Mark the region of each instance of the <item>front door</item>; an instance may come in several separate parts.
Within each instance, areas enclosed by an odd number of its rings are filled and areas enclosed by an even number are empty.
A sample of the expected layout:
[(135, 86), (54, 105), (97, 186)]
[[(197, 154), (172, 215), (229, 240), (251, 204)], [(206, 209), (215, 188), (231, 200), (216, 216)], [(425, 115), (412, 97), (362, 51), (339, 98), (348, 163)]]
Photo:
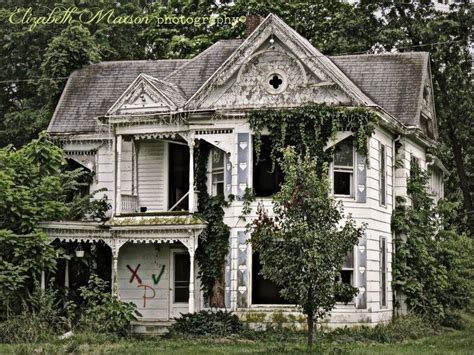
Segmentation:
[(172, 250), (170, 254), (170, 270), (171, 274), (170, 283), (170, 293), (169, 297), (170, 301), (170, 318), (179, 317), (181, 313), (188, 313), (189, 307), (189, 291), (190, 269), (190, 256), (186, 249), (179, 249), (175, 250)]

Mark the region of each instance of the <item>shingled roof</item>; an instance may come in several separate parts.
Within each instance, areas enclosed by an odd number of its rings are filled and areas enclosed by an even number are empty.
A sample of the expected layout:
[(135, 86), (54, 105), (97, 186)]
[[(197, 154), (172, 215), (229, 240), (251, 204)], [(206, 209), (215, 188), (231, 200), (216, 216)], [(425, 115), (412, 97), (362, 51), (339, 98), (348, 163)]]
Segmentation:
[[(51, 134), (64, 134), (93, 133), (96, 129), (96, 118), (104, 115), (139, 74), (143, 73), (164, 81), (176, 84), (184, 95), (183, 99), (189, 99), (211, 76), (242, 43), (241, 39), (219, 41), (191, 60), (122, 61), (100, 63), (88, 66), (74, 72), (69, 79), (48, 129)], [(409, 125), (417, 125), (420, 106), (420, 95), (423, 83), (423, 77), (428, 61), (428, 53), (412, 53), (330, 56), (331, 61), (357, 86), (371, 99), (403, 123)]]
[(398, 53), (367, 55), (355, 55), (335, 56), (329, 57), (341, 70), (348, 77), (367, 95), (376, 103), (402, 122), (408, 125), (417, 125), (420, 106), (420, 94), (424, 83), (423, 76), (427, 66), (429, 54), (425, 52), (411, 52), (409, 53)]
[(144, 73), (157, 78), (163, 78), (187, 62), (186, 60), (167, 60), (141, 61), (124, 61), (104, 62), (85, 67), (76, 71), (70, 76), (49, 126), (48, 131), (53, 134), (62, 133), (90, 133), (96, 130), (96, 122), (95, 118), (105, 115), (108, 110), (140, 73)]

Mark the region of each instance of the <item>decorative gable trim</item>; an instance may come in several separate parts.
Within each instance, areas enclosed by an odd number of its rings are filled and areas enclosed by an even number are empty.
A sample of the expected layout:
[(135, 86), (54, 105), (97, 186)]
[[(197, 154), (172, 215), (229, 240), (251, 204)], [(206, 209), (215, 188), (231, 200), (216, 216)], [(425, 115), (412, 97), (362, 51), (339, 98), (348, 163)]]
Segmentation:
[(181, 91), (175, 84), (159, 80), (146, 74), (141, 73), (124, 92), (119, 98), (111, 107), (107, 112), (106, 116), (136, 115), (150, 114), (168, 112), (175, 112), (184, 105), (185, 99), (184, 95)]
[(240, 71), (243, 66), (254, 56), (259, 52), (263, 44), (269, 40), (273, 36), (279, 39), (292, 53), (294, 57), (308, 68), (315, 76), (319, 78), (324, 85), (333, 85), (350, 97), (354, 105), (375, 105), (375, 103), (360, 90), (332, 61), (317, 50), (305, 39), (275, 15), (270, 14), (260, 25), (223, 64), (186, 103), (186, 107), (190, 109), (195, 109), (200, 108), (202, 104), (217, 88), (221, 87)]

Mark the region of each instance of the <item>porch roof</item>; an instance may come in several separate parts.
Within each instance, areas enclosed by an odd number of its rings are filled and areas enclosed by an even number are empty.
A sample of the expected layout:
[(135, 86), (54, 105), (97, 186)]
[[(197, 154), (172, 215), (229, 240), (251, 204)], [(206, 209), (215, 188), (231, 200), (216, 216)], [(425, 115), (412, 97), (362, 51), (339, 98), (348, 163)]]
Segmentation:
[(52, 241), (57, 239), (67, 242), (95, 242), (102, 241), (108, 245), (113, 249), (122, 245), (127, 242), (140, 243), (170, 243), (179, 241), (189, 248), (197, 248), (197, 238), (202, 231), (206, 228), (207, 222), (192, 214), (186, 214), (154, 214), (150, 215), (142, 214), (130, 215), (115, 217), (105, 222), (71, 221), (61, 221), (41, 222), (40, 226)]

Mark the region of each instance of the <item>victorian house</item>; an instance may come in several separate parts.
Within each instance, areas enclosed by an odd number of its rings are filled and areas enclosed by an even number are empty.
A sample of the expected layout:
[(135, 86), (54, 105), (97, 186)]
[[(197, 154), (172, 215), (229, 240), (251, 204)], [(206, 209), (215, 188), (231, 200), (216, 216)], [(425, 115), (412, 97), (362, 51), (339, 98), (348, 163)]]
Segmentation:
[[(110, 267), (112, 290), (122, 300), (136, 303), (141, 314), (140, 325), (166, 322), (182, 313), (198, 311), (207, 307), (208, 301), (202, 296), (195, 257), (200, 235), (206, 227), (206, 221), (196, 217), (195, 164), (193, 151), (202, 140), (212, 145), (207, 171), (209, 193), (242, 196), (247, 188), (252, 188), (257, 196), (252, 209), (254, 214), (258, 202), (268, 206), (283, 177), (271, 167), (269, 138), (263, 131), (261, 160), (255, 159), (253, 135), (246, 118), (246, 112), (256, 109), (297, 107), (311, 102), (348, 107), (364, 107), (378, 114), (378, 124), (368, 143), (368, 156), (355, 152), (351, 131), (340, 131), (332, 142), (338, 150), (330, 168), (333, 193), (358, 223), (367, 223), (366, 233), (345, 260), (340, 280), (359, 288), (359, 293), (350, 304), (338, 304), (327, 322), (334, 325), (373, 324), (389, 320), (394, 309), (391, 266), (394, 249), (391, 219), (397, 196), (407, 197), (406, 186), (412, 160), (432, 172), (431, 190), (439, 197), (443, 194), (442, 178), (443, 168), (436, 157), (427, 154), (427, 149), (435, 145), (438, 137), (428, 52), (364, 55), (325, 56), (279, 18), (272, 14), (264, 19), (248, 17), (247, 38), (219, 41), (192, 59), (172, 60), (105, 62), (88, 66), (74, 72), (68, 80), (48, 129), (49, 133), (59, 141), (69, 158), (95, 173), (90, 191), (103, 188), (112, 208), (107, 222), (86, 222), (52, 221), (41, 225), (52, 240), (82, 244), (106, 243), (111, 249)], [(278, 287), (259, 275), (260, 261), (247, 242), (246, 222), (241, 220), (243, 201), (237, 197), (225, 211), (224, 221), (231, 229), (225, 268), (225, 307), (244, 317), (252, 312), (270, 316), (275, 311), (294, 314), (295, 308), (280, 298)]]

